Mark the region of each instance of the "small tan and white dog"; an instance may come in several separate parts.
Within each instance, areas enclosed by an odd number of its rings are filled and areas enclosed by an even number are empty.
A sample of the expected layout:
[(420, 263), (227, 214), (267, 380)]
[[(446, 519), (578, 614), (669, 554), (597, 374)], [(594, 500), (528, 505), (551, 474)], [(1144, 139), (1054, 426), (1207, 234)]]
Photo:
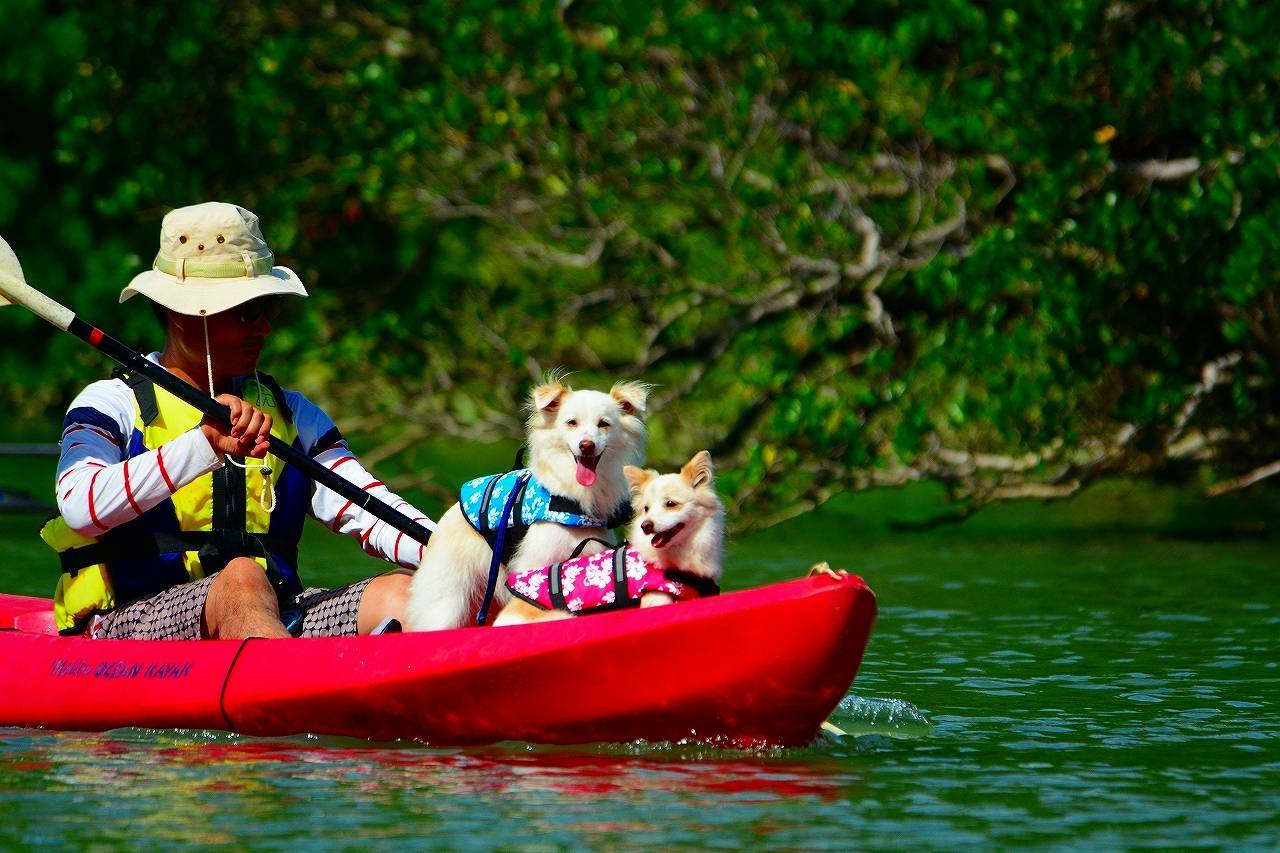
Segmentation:
[(715, 491), (711, 456), (705, 449), (694, 456), (677, 474), (662, 474), (630, 465), (624, 469), (635, 514), (626, 548), (568, 561), (510, 573), (508, 585), (513, 598), (495, 620), (495, 625), (521, 624), (628, 606), (651, 607), (718, 592), (718, 581), (721, 575), (724, 531), (723, 506)]
[[(646, 561), (664, 568), (675, 568), (693, 575), (716, 581), (721, 577), (724, 533), (724, 509), (715, 489), (711, 454), (705, 450), (698, 452), (677, 474), (664, 474), (631, 466), (623, 470), (631, 491), (635, 513), (630, 540)], [(671, 603), (657, 600), (651, 603)]]
[[(556, 563), (569, 557), (580, 542), (593, 537), (612, 541), (609, 531), (619, 510), (625, 507), (629, 491), (623, 468), (643, 463), (647, 436), (644, 420), (649, 386), (635, 382), (619, 382), (607, 393), (590, 390), (575, 391), (554, 376), (531, 392), (527, 439), (529, 483), (521, 487), (518, 472), (477, 480), (464, 486), (462, 499), (445, 513), (427, 545), (422, 561), (410, 586), (405, 628), (414, 631), (454, 628), (469, 624), (481, 605), (495, 542), (497, 522), (512, 491), (523, 489), (512, 502), (517, 525), (506, 530), (506, 550), (510, 555), (499, 577), (495, 601), (501, 607), (508, 599), (504, 572)], [(588, 543), (592, 551), (605, 546)]]

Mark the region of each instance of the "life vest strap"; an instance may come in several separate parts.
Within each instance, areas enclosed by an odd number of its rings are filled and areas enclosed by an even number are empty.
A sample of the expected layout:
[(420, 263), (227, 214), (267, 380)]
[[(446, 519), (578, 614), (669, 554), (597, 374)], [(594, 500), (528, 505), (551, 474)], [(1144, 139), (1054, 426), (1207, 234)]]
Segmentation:
[[(579, 503), (570, 498), (552, 493), (549, 504), (549, 510), (559, 512), (586, 517), (592, 516)], [(605, 528), (611, 530), (618, 528), (629, 522), (633, 514), (633, 510), (629, 501), (624, 501), (605, 521)]]
[(154, 384), (150, 379), (141, 374), (132, 374), (121, 365), (113, 371), (112, 376), (124, 382), (129, 386), (133, 393), (139, 409), (139, 416), (143, 425), (149, 425), (159, 416), (159, 411)]
[(492, 537), (495, 532), (488, 519), (488, 509), (491, 503), (494, 490), (499, 478), (495, 476), (490, 478), (485, 485), (481, 500), (477, 519), (480, 526), (479, 531), (492, 544)]
[(296, 560), (296, 543), (263, 534), (251, 533), (245, 531), (220, 529), (207, 531), (153, 531), (134, 537), (101, 541), (60, 552), (61, 571), (74, 577), (80, 569), (99, 564), (108, 564), (119, 560), (193, 551), (210, 553), (229, 560), (236, 556), (264, 557), (271, 552), (291, 561)]
[(569, 556), (568, 560), (576, 559), (581, 556), (586, 546), (590, 543), (594, 542), (603, 545), (608, 549), (617, 547), (625, 549), (626, 543), (625, 541), (618, 546), (614, 546), (614, 544), (598, 537), (586, 537), (579, 541)]
[(717, 582), (709, 578), (679, 569), (666, 569), (663, 574), (667, 579), (691, 587), (697, 591), (701, 597), (712, 597), (720, 594), (721, 589)]
[(564, 594), (562, 578), (563, 562), (558, 562), (552, 566), (549, 572), (549, 579), (548, 588), (551, 605), (553, 609), (569, 610)]
[[(624, 540), (614, 551), (612, 560), (613, 568), (613, 580), (615, 596), (615, 604), (619, 607), (630, 606), (633, 601), (631, 594), (626, 572), (627, 544)], [(635, 598), (634, 603), (639, 604), (639, 599)]]
[[(523, 489), (531, 476), (526, 473), (522, 477), (520, 482), (507, 499), (499, 519), (496, 534), (496, 541), (491, 543), (492, 553), (485, 592), (477, 616), (477, 625), (483, 625), (487, 621), (488, 611), (496, 591), (500, 565), (505, 560), (508, 553), (505, 542), (507, 538), (508, 521), (512, 513), (513, 507), (523, 494)], [(486, 503), (492, 496), (492, 490), (496, 477), (489, 484), (489, 488), (486, 494)], [(486, 519), (485, 526), (488, 527)]]
[[(489, 478), (483, 491), (477, 516), (478, 526), (477, 530), (484, 538), (496, 555), (500, 563), (506, 563), (527, 534), (531, 524), (524, 519), (522, 512), (524, 497), (530, 477), (522, 477), (516, 485), (506, 504), (510, 509), (510, 513), (503, 512), (497, 528), (491, 526), (489, 514), (497, 484), (503, 475), (498, 475)], [(504, 535), (500, 538), (499, 530), (504, 531)], [(499, 552), (500, 540), (502, 546)]]

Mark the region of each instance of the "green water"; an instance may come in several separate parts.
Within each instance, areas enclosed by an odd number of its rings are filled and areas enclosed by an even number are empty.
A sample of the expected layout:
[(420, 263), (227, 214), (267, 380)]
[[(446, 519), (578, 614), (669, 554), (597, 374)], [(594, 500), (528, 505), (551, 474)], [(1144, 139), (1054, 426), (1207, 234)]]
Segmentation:
[[(1228, 503), (1205, 504), (1186, 490), (1120, 484), (1065, 505), (998, 508), (964, 524), (911, 532), (893, 526), (937, 511), (929, 491), (860, 495), (771, 531), (738, 538), (731, 544), (728, 589), (792, 577), (821, 557), (861, 573), (879, 595), (880, 615), (858, 680), (832, 719), (852, 736), (823, 738), (808, 748), (741, 753), (692, 744), (635, 744), (553, 748), (514, 744), (466, 750), (317, 738), (256, 739), (211, 732), (121, 731), (93, 734), (0, 729), (0, 847), (181, 844), (352, 849), (395, 845), (534, 848), (694, 846), (795, 848), (1038, 846), (1081, 848), (1155, 846), (1275, 849), (1280, 843), (1280, 609), (1275, 494), (1239, 496)], [(0, 516), (0, 589), (47, 594), (51, 572), (26, 537), (32, 516)], [(356, 547), (311, 530), (309, 579), (326, 583), (348, 579), (369, 568)], [(0, 484), (22, 485), (26, 470), (10, 469)]]

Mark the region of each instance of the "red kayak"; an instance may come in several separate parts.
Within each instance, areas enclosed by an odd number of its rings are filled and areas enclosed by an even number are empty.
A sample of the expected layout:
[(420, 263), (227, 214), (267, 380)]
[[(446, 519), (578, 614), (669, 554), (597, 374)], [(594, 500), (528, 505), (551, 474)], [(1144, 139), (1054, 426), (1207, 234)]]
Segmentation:
[(532, 625), (348, 638), (169, 641), (91, 640), (56, 636), (49, 599), (0, 594), (0, 725), (93, 731), (125, 727), (218, 729), (263, 737), (310, 733), (388, 740), (411, 738), (435, 744), (476, 744), (510, 740), (562, 744), (607, 741), (699, 739), (737, 745), (799, 745), (809, 743), (850, 686), (858, 669), (876, 611), (875, 597), (859, 577), (816, 576), (664, 607), (601, 614)]

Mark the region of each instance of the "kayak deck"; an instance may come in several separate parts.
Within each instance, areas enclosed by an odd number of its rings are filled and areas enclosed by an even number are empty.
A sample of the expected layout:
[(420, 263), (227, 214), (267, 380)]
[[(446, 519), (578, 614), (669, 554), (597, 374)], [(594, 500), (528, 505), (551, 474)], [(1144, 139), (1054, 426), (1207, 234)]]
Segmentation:
[(205, 641), (89, 640), (56, 636), (49, 600), (0, 594), (0, 684), (0, 725), (100, 731), (124, 726), (219, 729), (253, 735), (330, 734), (381, 740), (408, 738), (444, 745), (519, 740), (544, 743), (700, 739), (743, 745), (808, 743), (848, 689), (858, 669), (876, 611), (875, 597), (860, 578), (818, 576), (667, 606), (525, 625), (366, 637)]

